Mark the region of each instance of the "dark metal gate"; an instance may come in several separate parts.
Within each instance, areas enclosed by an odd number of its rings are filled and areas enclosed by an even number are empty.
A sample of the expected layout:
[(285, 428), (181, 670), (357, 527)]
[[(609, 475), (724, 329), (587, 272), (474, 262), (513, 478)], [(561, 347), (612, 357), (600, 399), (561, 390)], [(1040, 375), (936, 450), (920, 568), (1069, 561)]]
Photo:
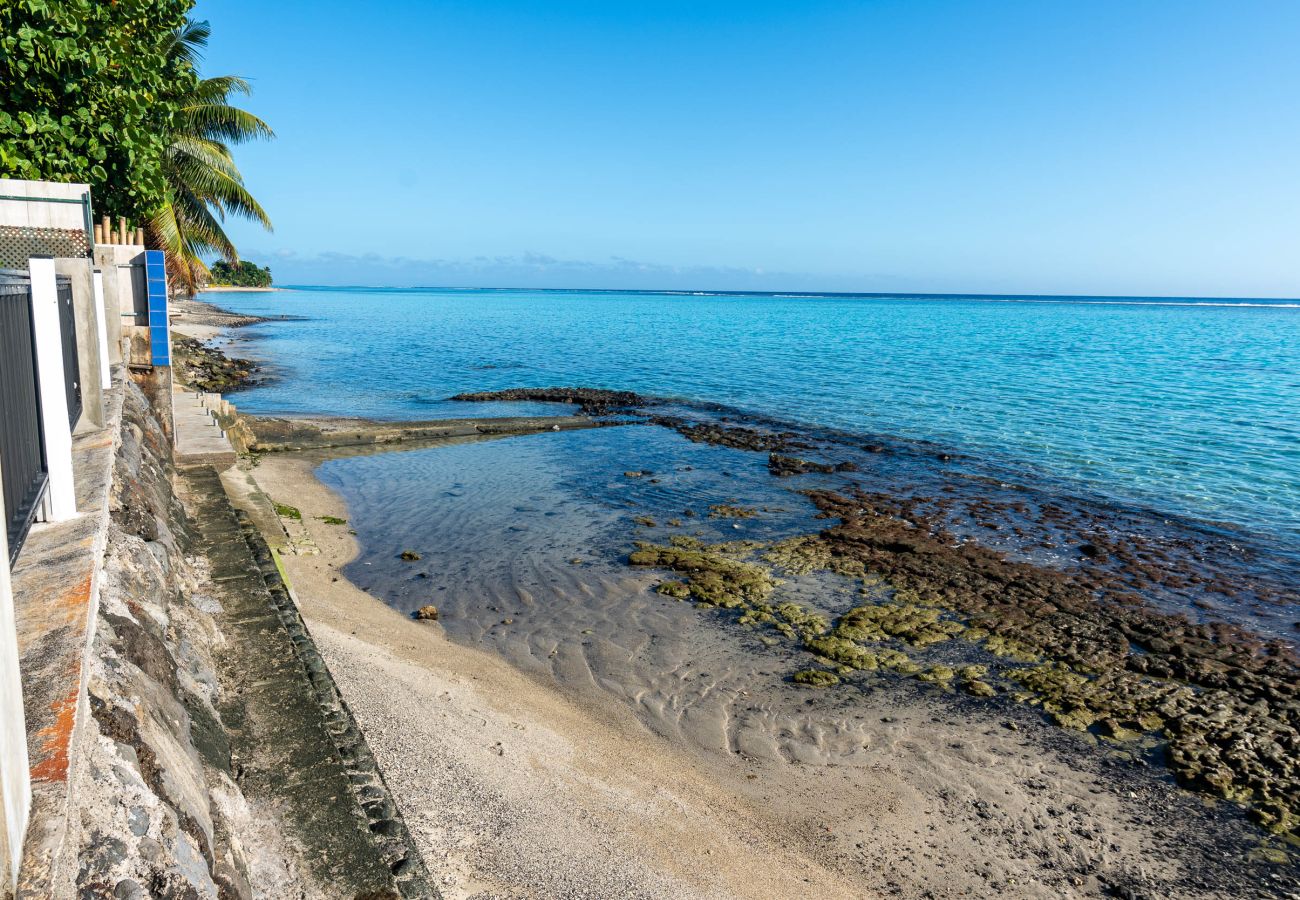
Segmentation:
[(3, 471), (4, 509), (11, 565), (23, 543), (47, 484), (47, 469), (42, 427), (29, 283), (23, 278), (0, 275), (0, 467)]
[(76, 321), (71, 282), (66, 276), (58, 276), (57, 281), (57, 292), (62, 342), (64, 371), (70, 428), (75, 426), (82, 411), (82, 392), (80, 377), (76, 329)]

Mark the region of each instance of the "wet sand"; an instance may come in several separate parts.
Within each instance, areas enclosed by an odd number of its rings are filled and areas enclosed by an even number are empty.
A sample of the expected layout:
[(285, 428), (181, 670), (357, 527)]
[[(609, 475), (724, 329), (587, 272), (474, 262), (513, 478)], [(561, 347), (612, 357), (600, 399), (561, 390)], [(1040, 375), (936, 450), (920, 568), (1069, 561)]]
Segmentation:
[[(1031, 709), (986, 706), (907, 681), (885, 690), (814, 691), (776, 680), (773, 690), (754, 693), (763, 659), (738, 669), (721, 631), (710, 631), (694, 609), (648, 592), (657, 577), (630, 569), (604, 586), (611, 602), (642, 603), (629, 632), (609, 638), (605, 668), (568, 656), (586, 670), (556, 672), (567, 663), (555, 640), (528, 634), (503, 638), (525, 652), (488, 652), (469, 633), (450, 640), (441, 623), (417, 622), (354, 586), (341, 572), (361, 551), (348, 529), (319, 517), (349, 518), (345, 503), (312, 475), (321, 457), (286, 452), (267, 456), (246, 472), (267, 495), (301, 509), (303, 538), (321, 552), (284, 558), (304, 616), (376, 755), (432, 872), (447, 896), (647, 897), (1278, 896), (1284, 891), (1278, 875), (1246, 865), (1252, 839), (1245, 823), (1215, 813), (1152, 767), (1122, 764), (1097, 749), (1095, 739), (1049, 726)], [(675, 668), (639, 667), (657, 675), (647, 684), (596, 677), (617, 667), (619, 653), (641, 655), (648, 642), (638, 630), (718, 645), (715, 657), (683, 660), (670, 648)], [(553, 438), (543, 435), (490, 442), (493, 448)]]

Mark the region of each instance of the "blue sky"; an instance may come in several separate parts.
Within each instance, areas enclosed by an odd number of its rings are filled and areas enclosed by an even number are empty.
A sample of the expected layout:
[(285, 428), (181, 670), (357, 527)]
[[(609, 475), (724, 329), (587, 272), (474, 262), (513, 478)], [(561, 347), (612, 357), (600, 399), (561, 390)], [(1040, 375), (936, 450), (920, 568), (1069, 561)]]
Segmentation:
[(246, 104), (276, 128), (278, 140), (237, 151), (246, 179), (276, 222), (274, 235), (237, 223), (231, 230), (246, 257), (271, 264), (278, 280), (289, 283), (1272, 296), (1300, 296), (1300, 2), (780, 2), (376, 2), (200, 0), (195, 12), (214, 26), (204, 72), (244, 74), (257, 90)]

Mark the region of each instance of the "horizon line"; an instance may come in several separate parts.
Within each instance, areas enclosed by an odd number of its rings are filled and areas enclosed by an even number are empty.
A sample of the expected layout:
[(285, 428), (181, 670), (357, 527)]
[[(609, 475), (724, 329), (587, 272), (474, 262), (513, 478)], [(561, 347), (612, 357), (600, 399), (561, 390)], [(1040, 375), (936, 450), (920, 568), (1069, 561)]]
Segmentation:
[(445, 285), (313, 284), (291, 284), (271, 285), (283, 289), (345, 289), (407, 291), (472, 291), (572, 293), (649, 294), (687, 296), (753, 296), (797, 298), (801, 297), (966, 299), (985, 300), (1050, 300), (1137, 301), (1147, 300), (1208, 302), (1215, 301), (1257, 302), (1272, 306), (1281, 303), (1300, 303), (1300, 295), (1272, 297), (1217, 295), (1154, 294), (1013, 293), (898, 291), (826, 291), (793, 289), (779, 290), (648, 288), (612, 288)]

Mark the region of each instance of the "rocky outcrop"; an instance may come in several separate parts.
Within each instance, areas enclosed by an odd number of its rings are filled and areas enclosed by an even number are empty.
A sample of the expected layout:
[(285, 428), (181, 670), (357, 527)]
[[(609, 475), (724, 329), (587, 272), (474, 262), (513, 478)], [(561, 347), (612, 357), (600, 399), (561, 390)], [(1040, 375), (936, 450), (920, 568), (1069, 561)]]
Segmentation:
[(251, 360), (228, 356), (218, 348), (196, 339), (177, 334), (173, 336), (172, 343), (174, 362), (174, 373), (177, 381), (202, 392), (224, 393), (261, 383), (256, 376), (259, 367)]
[(514, 388), (502, 390), (464, 393), (451, 396), (449, 400), (465, 402), (544, 402), (576, 405), (584, 415), (603, 415), (651, 405), (658, 401), (632, 392), (583, 387), (544, 387), (540, 388)]

